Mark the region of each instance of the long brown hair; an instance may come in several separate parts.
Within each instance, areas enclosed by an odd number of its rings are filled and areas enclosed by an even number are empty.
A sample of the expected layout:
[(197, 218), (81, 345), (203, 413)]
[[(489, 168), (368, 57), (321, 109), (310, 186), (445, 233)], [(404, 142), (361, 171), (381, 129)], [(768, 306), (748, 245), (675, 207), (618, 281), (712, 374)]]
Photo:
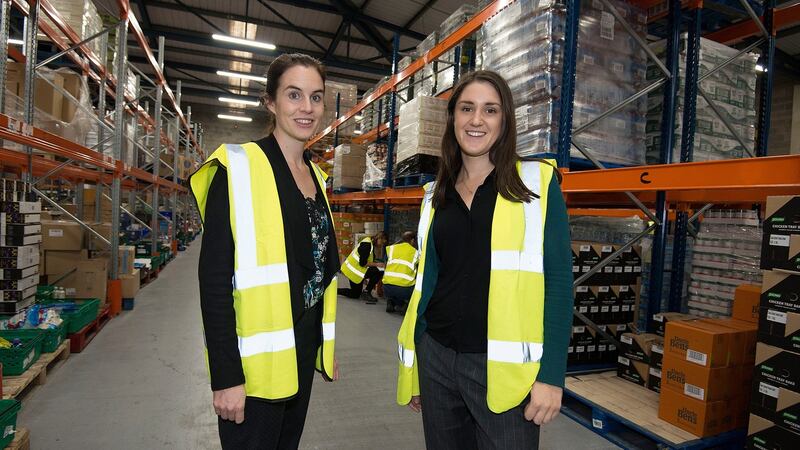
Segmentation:
[[(319, 74), (323, 82), (323, 87), (326, 80), (326, 72), (323, 64), (317, 59), (305, 54), (299, 53), (294, 53), (290, 54), (283, 54), (274, 59), (270, 64), (265, 75), (267, 79), (265, 90), (261, 97), (262, 104), (266, 107), (267, 102), (275, 100), (281, 77), (286, 71), (295, 66), (299, 65), (315, 69)], [(276, 122), (274, 115), (269, 109), (265, 107), (267, 114), (267, 119), (266, 128), (267, 134), (271, 134), (274, 129)]]
[(490, 148), (489, 156), (495, 167), (494, 182), (497, 192), (509, 201), (528, 202), (534, 197), (534, 193), (525, 186), (516, 168), (516, 163), (520, 159), (516, 152), (516, 123), (513, 97), (506, 81), (496, 72), (485, 70), (479, 70), (464, 75), (455, 86), (448, 102), (446, 128), (442, 139), (441, 148), (442, 156), (433, 197), (433, 205), (437, 208), (445, 204), (445, 193), (448, 185), (454, 186), (463, 163), (460, 147), (456, 138), (454, 120), (456, 106), (465, 88), (472, 83), (481, 82), (490, 84), (497, 92), (501, 100), (502, 119), (501, 130), (497, 139)]

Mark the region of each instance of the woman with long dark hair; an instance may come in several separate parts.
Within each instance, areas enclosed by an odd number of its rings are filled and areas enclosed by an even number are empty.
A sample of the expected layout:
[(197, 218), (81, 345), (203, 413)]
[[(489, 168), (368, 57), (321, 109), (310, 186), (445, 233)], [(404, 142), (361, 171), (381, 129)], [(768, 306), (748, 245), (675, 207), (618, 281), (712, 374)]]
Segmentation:
[(415, 289), (398, 337), (399, 354), (398, 403), (422, 412), (427, 447), (431, 449), (458, 449), (481, 448), (527, 449), (538, 448), (539, 428), (559, 413), (572, 317), (572, 270), (569, 232), (565, 204), (560, 190), (558, 172), (547, 161), (521, 161), (516, 152), (515, 110), (512, 95), (503, 77), (491, 71), (478, 71), (465, 75), (454, 88), (448, 103), (446, 129), (442, 141), (442, 160), (435, 184), (426, 185), (418, 234), (421, 255)]
[(339, 378), (334, 347), (338, 260), (334, 227), (325, 193), (325, 175), (309, 158), (303, 146), (319, 127), (324, 111), (325, 70), (319, 61), (304, 54), (284, 54), (275, 59), (268, 68), (264, 101), (274, 130), (266, 137), (253, 143), (221, 145), (189, 180), (203, 220), (204, 231), (199, 266), (201, 306), (214, 409), (218, 417), (219, 433), (223, 449), (274, 449), (297, 448), (304, 427), (315, 367), (328, 382)]

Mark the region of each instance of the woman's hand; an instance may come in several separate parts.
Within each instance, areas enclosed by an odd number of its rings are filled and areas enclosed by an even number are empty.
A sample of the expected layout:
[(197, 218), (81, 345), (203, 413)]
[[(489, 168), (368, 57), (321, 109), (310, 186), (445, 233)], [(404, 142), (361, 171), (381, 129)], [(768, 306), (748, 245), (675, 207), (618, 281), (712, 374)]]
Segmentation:
[(223, 419), (233, 421), (240, 425), (244, 420), (244, 414), (246, 393), (244, 385), (241, 385), (216, 391), (213, 391), (213, 404), (215, 413)]
[(538, 425), (543, 425), (549, 422), (559, 414), (563, 392), (562, 388), (539, 382), (535, 382), (532, 387), (531, 392), (531, 400), (525, 409), (524, 414), (526, 420), (531, 421)]
[(412, 396), (410, 403), (408, 405), (411, 410), (417, 413), (420, 413), (422, 409), (421, 402), (421, 397), (419, 396)]

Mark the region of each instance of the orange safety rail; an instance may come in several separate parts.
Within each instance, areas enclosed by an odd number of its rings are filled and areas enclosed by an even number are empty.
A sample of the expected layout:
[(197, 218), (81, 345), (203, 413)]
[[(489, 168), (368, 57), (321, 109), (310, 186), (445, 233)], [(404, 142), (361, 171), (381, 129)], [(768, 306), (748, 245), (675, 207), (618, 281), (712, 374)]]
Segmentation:
[(421, 187), (413, 187), (411, 188), (399, 188), (370, 191), (363, 191), (349, 193), (333, 194), (329, 196), (331, 203), (336, 204), (347, 204), (357, 202), (366, 202), (396, 204), (402, 204), (419, 205), (424, 192)]
[[(351, 141), (355, 144), (362, 144), (374, 141), (380, 137), (387, 136), (390, 128), (390, 122), (386, 122), (371, 130), (358, 136), (354, 136)], [(397, 127), (399, 123), (399, 117), (395, 117), (395, 127)]]
[(472, 17), (472, 18), (430, 50), (401, 71), (391, 77), (368, 96), (362, 100), (346, 113), (340, 117), (329, 126), (308, 141), (305, 148), (309, 148), (340, 125), (347, 121), (377, 99), (390, 92), (399, 84), (423, 68), (427, 64), (433, 61), (444, 53), (452, 48), (479, 29), (487, 20), (516, 0), (496, 0)]
[[(749, 37), (758, 35), (762, 32), (752, 19), (748, 19), (704, 36), (705, 38), (725, 44), (729, 45), (740, 41)], [(789, 6), (775, 9), (773, 14), (774, 24), (773, 34), (781, 30), (791, 27), (800, 23), (800, 3)], [(763, 15), (761, 19), (763, 22)]]
[(16, 46), (9, 45), (7, 49), (8, 55), (8, 56), (16, 62), (21, 63), (25, 63), (26, 60), (25, 55), (20, 52), (16, 47)]

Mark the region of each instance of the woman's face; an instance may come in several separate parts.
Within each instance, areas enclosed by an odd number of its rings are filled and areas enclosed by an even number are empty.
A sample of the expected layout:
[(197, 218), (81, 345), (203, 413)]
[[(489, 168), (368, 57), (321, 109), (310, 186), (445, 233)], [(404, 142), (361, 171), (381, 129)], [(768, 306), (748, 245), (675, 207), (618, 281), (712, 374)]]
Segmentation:
[(502, 126), (503, 117), (501, 100), (498, 93), (491, 84), (480, 81), (476, 81), (467, 85), (462, 92), (456, 103), (454, 113), (454, 128), (456, 139), (462, 152), (465, 156), (476, 157), (482, 156), (488, 153), (498, 137)]
[(275, 99), (267, 101), (267, 107), (276, 116), (276, 131), (280, 131), (292, 139), (302, 142), (307, 141), (316, 131), (324, 112), (324, 82), (315, 68), (297, 65), (285, 71), (280, 79)]

